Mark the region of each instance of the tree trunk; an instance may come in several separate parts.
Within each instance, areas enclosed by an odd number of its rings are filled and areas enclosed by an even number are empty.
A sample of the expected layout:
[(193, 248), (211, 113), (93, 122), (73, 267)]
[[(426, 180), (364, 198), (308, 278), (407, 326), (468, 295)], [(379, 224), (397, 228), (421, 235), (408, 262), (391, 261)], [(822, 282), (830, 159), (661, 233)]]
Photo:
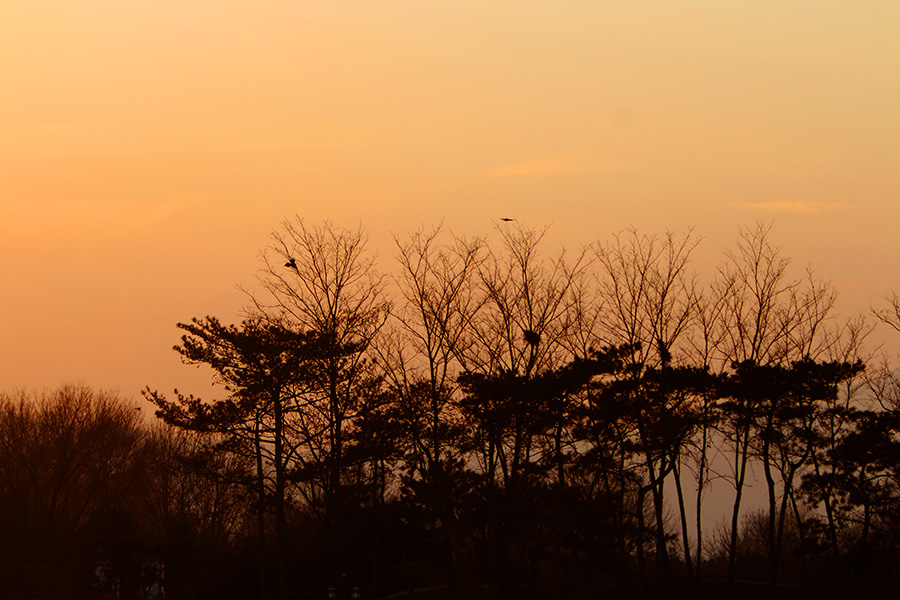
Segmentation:
[(749, 448), (749, 428), (745, 427), (743, 432), (738, 434), (737, 452), (735, 468), (736, 480), (735, 484), (736, 490), (732, 514), (727, 581), (730, 587), (734, 585), (738, 541), (739, 535), (739, 519), (742, 496), (745, 479)]
[(701, 574), (703, 537), (702, 532), (702, 506), (703, 494), (706, 481), (708, 432), (708, 426), (705, 418), (702, 431), (700, 462), (698, 468), (696, 507), (696, 542), (695, 579), (699, 581)]
[(254, 448), (256, 463), (257, 509), (258, 555), (259, 577), (259, 600), (268, 600), (269, 593), (267, 576), (268, 564), (266, 554), (266, 531), (265, 522), (266, 502), (265, 477), (263, 467), (262, 449), (260, 427), (260, 418), (258, 414), (254, 426)]
[(688, 532), (688, 525), (686, 513), (686, 509), (681, 482), (680, 470), (677, 466), (673, 466), (673, 471), (679, 508), (682, 533), (683, 548), (687, 578), (690, 582), (694, 580), (694, 572), (690, 548), (690, 542)]
[(763, 440), (762, 457), (764, 474), (767, 488), (768, 511), (767, 526), (767, 544), (769, 557), (769, 573), (770, 583), (773, 587), (778, 585), (778, 558), (776, 550), (776, 529), (777, 505), (775, 483), (771, 467), (771, 451), (772, 421), (773, 417), (769, 414), (763, 434)]
[(286, 549), (285, 477), (284, 450), (283, 445), (284, 439), (283, 409), (279, 390), (272, 394), (275, 415), (274, 448), (275, 474), (276, 474), (275, 489), (276, 531), (276, 562), (278, 571), (277, 588), (277, 600), (286, 600), (288, 587), (287, 578)]

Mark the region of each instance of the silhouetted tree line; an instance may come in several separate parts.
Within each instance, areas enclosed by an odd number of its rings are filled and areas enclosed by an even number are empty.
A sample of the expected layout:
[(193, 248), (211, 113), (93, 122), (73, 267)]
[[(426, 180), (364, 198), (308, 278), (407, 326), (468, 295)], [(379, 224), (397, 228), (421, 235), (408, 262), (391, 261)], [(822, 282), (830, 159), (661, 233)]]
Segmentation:
[(0, 596), (37, 597), (93, 594), (95, 568), (106, 563), (116, 572), (122, 597), (147, 597), (145, 587), (150, 583), (141, 571), (164, 556), (168, 561), (166, 576), (172, 588), (188, 594), (198, 574), (220, 572), (236, 552), (246, 524), (247, 492), (238, 482), (249, 470), (243, 459), (230, 453), (213, 452), (206, 439), (164, 425), (148, 425), (134, 406), (113, 394), (93, 391), (84, 386), (65, 386), (51, 393), (35, 394), (21, 392), (0, 395)]
[[(92, 564), (112, 561), (122, 597), (147, 597), (139, 571), (151, 561), (165, 564), (165, 591), (170, 598), (249, 597), (270, 598), (377, 597), (439, 585), (463, 595), (547, 597), (578, 589), (633, 593), (657, 581), (750, 580), (835, 589), (897, 589), (893, 567), (900, 556), (900, 422), (898, 381), (888, 363), (867, 352), (864, 341), (874, 325), (862, 317), (842, 321), (834, 312), (835, 290), (809, 272), (795, 280), (764, 225), (743, 232), (706, 286), (688, 268), (698, 240), (691, 232), (654, 237), (628, 231), (576, 253), (546, 258), (539, 249), (543, 233), (506, 222), (497, 228), (498, 244), (453, 236), (439, 228), (395, 238), (399, 268), (391, 277), (379, 273), (363, 232), (295, 220), (274, 234), (243, 322), (229, 326), (210, 316), (177, 325), (184, 333), (176, 350), (186, 363), (210, 366), (223, 394), (214, 400), (144, 391), (163, 423), (148, 426), (134, 409), (106, 394), (70, 386), (41, 397), (6, 395), (0, 401), (0, 550), (7, 594), (20, 593), (27, 568), (62, 569), (87, 594)], [(731, 516), (714, 531), (703, 531), (705, 503), (713, 486), (732, 500)], [(744, 496), (752, 482), (765, 488), (765, 505), (748, 507)], [(876, 317), (900, 331), (900, 299)]]

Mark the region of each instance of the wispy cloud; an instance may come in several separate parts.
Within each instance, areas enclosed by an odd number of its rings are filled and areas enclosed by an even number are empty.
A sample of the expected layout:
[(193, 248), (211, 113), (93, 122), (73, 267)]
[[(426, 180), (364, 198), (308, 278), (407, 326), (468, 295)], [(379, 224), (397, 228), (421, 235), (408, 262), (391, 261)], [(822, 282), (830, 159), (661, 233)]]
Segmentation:
[(498, 166), (491, 169), (488, 174), (492, 177), (528, 176), (589, 173), (633, 170), (634, 166), (624, 162), (604, 160), (599, 157), (587, 155), (588, 156), (563, 156), (551, 157), (525, 162)]
[(742, 208), (752, 210), (759, 210), (767, 212), (818, 214), (832, 212), (850, 208), (850, 205), (842, 203), (830, 202), (800, 201), (772, 201), (768, 202), (746, 202), (736, 203)]

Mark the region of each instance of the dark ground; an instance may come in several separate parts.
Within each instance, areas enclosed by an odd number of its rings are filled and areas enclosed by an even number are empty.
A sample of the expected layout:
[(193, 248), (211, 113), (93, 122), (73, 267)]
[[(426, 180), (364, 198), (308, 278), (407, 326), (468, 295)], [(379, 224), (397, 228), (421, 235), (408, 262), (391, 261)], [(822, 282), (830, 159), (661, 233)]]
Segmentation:
[(553, 590), (515, 586), (505, 590), (480, 587), (462, 588), (451, 594), (445, 587), (416, 589), (411, 592), (402, 592), (383, 597), (377, 600), (592, 600), (757, 600), (826, 600), (899, 598), (896, 592), (872, 590), (828, 589), (808, 589), (795, 586), (781, 586), (774, 588), (767, 583), (738, 582), (729, 588), (728, 583), (707, 581), (699, 583), (678, 581), (661, 584), (654, 582), (646, 584), (643, 589), (627, 588), (586, 589), (576, 588)]

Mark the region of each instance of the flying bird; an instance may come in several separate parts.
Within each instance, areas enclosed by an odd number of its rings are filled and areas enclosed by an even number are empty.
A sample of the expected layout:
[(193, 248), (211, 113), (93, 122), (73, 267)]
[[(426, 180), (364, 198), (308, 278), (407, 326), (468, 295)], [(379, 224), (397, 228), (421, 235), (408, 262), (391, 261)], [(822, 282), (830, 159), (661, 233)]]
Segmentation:
[(500, 220), (504, 222), (510, 222), (515, 220), (516, 219), (505, 217), (500, 218)]
[(298, 268), (295, 259), (291, 256), (288, 261), (284, 264), (285, 267), (292, 268), (296, 270), (298, 270)]

